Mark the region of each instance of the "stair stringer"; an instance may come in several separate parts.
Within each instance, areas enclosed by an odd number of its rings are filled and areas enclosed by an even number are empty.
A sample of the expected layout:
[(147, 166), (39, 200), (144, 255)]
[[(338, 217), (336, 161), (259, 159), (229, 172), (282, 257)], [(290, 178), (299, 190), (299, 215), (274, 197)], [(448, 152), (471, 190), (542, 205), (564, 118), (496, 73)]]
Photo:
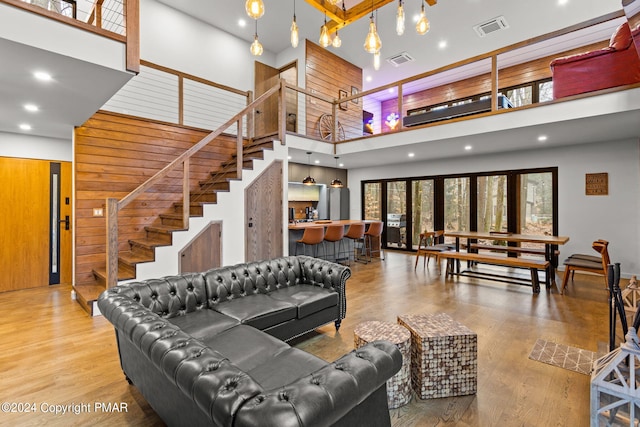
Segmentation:
[[(155, 261), (136, 264), (136, 278), (131, 280), (118, 282), (124, 283), (179, 274), (179, 252), (212, 221), (217, 221), (222, 223), (221, 240), (221, 265), (231, 265), (243, 262), (245, 257), (244, 200), (245, 189), (269, 166), (276, 161), (282, 161), (283, 169), (283, 200), (287, 200), (288, 149), (278, 141), (273, 141), (273, 150), (264, 150), (264, 158), (260, 160), (253, 160), (253, 169), (249, 170), (245, 169), (242, 173), (242, 180), (231, 181), (229, 192), (217, 192), (217, 203), (204, 204), (203, 217), (190, 217), (188, 230), (172, 232), (172, 245), (155, 248)], [(288, 230), (287, 223), (287, 210), (283, 208), (283, 230)], [(283, 237), (283, 253), (288, 253), (288, 235)]]

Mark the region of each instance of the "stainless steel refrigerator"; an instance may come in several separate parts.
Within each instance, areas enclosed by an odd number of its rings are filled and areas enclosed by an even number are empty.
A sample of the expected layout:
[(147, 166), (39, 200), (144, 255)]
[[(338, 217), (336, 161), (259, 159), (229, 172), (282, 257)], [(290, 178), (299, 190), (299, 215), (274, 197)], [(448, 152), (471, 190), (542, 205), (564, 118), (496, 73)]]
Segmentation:
[(333, 188), (329, 187), (328, 190), (329, 195), (328, 199), (329, 203), (329, 220), (345, 220), (349, 219), (350, 212), (349, 211), (349, 188)]

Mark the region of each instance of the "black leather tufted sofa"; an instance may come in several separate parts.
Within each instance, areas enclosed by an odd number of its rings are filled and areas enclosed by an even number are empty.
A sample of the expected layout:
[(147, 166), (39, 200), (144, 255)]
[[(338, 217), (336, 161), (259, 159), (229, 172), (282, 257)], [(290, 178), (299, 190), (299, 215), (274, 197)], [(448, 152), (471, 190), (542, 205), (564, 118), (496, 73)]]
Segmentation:
[(350, 276), (350, 269), (341, 265), (305, 256), (294, 256), (215, 269), (202, 273), (194, 273), (120, 285), (104, 292), (97, 301), (101, 312), (115, 327), (121, 366), (128, 380), (137, 387), (153, 408), (168, 425), (267, 426), (390, 426), (385, 383), (402, 365), (401, 355), (393, 344), (381, 341), (359, 348), (330, 363), (289, 345), (283, 341), (329, 322), (339, 323), (346, 313), (345, 282)]

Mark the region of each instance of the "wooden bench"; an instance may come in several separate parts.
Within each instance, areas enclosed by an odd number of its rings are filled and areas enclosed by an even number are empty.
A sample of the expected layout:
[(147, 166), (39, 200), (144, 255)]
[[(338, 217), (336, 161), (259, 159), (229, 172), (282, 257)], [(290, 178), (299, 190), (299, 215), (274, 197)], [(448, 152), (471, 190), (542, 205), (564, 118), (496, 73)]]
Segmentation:
[(464, 252), (448, 251), (439, 254), (440, 258), (447, 258), (446, 276), (455, 274), (453, 260), (464, 260), (476, 263), (481, 263), (506, 266), (510, 267), (529, 268), (531, 273), (531, 282), (534, 293), (539, 293), (540, 289), (539, 282), (538, 270), (548, 270), (550, 263), (546, 260), (542, 260), (523, 258), (508, 257)]
[[(470, 248), (474, 250), (486, 250), (506, 252), (512, 253), (525, 254), (532, 254), (545, 256), (545, 248), (532, 248), (509, 246), (498, 245), (484, 244), (474, 244), (476, 243), (470, 245)], [(554, 255), (559, 255), (560, 251), (556, 250)]]

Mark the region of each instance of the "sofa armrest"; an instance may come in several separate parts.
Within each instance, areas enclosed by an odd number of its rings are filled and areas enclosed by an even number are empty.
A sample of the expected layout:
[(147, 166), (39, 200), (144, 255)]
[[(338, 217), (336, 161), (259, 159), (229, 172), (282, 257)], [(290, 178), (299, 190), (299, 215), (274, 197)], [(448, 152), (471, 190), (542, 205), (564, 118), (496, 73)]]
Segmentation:
[(97, 301), (103, 316), (115, 326), (118, 336), (129, 341), (140, 353), (139, 357), (146, 357), (152, 365), (198, 405), (216, 425), (231, 426), (236, 411), (248, 400), (263, 392), (262, 387), (246, 373), (234, 365), (225, 357), (184, 332), (168, 321), (128, 296), (123, 287), (116, 287), (103, 292)]
[(344, 416), (382, 386), (399, 370), (402, 364), (402, 357), (395, 345), (386, 341), (375, 341), (351, 352), (325, 367), (286, 386), (275, 390), (270, 390), (251, 399), (237, 412), (234, 426), (246, 427), (259, 425), (265, 427), (276, 427), (303, 426), (307, 427), (332, 425)]
[(344, 319), (346, 315), (346, 292), (345, 290), (346, 282), (351, 276), (351, 271), (349, 267), (336, 263), (320, 259), (307, 256), (297, 256), (301, 266), (302, 272), (305, 282), (314, 285), (333, 290), (339, 294), (339, 309), (340, 319)]

